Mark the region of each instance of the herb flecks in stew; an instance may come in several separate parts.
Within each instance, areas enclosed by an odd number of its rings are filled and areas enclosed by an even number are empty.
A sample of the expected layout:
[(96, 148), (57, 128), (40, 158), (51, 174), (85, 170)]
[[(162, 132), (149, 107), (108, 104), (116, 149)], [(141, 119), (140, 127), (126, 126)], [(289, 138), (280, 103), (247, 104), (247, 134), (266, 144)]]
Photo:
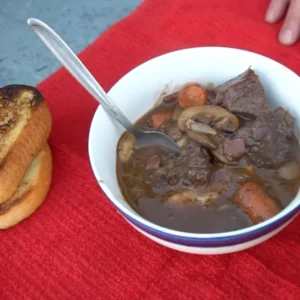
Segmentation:
[(201, 233), (214, 233), (241, 229), (266, 220), (275, 215), (292, 201), (298, 192), (300, 183), (299, 154), (299, 145), (293, 133), (295, 120), (286, 110), (280, 107), (272, 110), (266, 97), (263, 87), (254, 71), (248, 69), (242, 74), (215, 88), (205, 88), (198, 83), (189, 83), (180, 90), (162, 98), (161, 103), (139, 120), (136, 125), (140, 128), (149, 130), (153, 129), (162, 131), (179, 144), (182, 153), (176, 155), (159, 146), (136, 149), (134, 137), (127, 131), (120, 139), (117, 152), (117, 174), (120, 187), (125, 199), (140, 215), (161, 226), (182, 231)]

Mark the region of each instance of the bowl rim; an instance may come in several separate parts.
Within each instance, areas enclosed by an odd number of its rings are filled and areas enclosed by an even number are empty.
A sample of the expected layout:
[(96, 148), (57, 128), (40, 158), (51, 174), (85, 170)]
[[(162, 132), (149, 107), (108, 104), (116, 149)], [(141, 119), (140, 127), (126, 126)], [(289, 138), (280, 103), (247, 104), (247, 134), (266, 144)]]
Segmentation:
[[(162, 233), (163, 235), (186, 240), (208, 241), (207, 240), (223, 241), (226, 239), (249, 237), (257, 234), (270, 228), (271, 231), (275, 225), (276, 229), (278, 226), (294, 216), (300, 209), (300, 198), (299, 193), (293, 201), (281, 211), (271, 218), (261, 223), (245, 228), (232, 231), (216, 233), (194, 233), (170, 229), (156, 224), (144, 218), (140, 215), (124, 206), (122, 203), (115, 199), (109, 188), (104, 183), (98, 173), (93, 156), (92, 151), (93, 145), (92, 141), (93, 131), (99, 119), (99, 115), (106, 114), (100, 104), (96, 110), (93, 117), (90, 128), (88, 142), (88, 150), (89, 158), (92, 170), (100, 187), (108, 199), (120, 212), (123, 216), (134, 221), (135, 225), (141, 224), (143, 228), (149, 228), (152, 232)], [(223, 51), (236, 52), (251, 55), (268, 61), (273, 64), (277, 65), (285, 71), (289, 73), (289, 76), (297, 77), (300, 84), (300, 78), (296, 73), (275, 60), (255, 52), (237, 48), (227, 47), (210, 46), (206, 47), (193, 47), (169, 52), (152, 58), (135, 67), (118, 80), (111, 88), (108, 93), (109, 95), (115, 87), (123, 80), (140, 69), (153, 62), (153, 61), (162, 60), (167, 56), (175, 56), (179, 54), (197, 51)]]

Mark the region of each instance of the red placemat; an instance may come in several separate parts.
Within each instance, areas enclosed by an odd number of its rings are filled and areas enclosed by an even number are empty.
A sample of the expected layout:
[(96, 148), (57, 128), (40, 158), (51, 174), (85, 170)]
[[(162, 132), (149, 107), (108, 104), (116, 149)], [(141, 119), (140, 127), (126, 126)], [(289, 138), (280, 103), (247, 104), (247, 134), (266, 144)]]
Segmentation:
[[(230, 255), (209, 257), (186, 254), (167, 249), (148, 240), (128, 225), (109, 203), (98, 187), (90, 168), (87, 151), (88, 132), (97, 104), (65, 70), (60, 70), (38, 86), (50, 105), (54, 122), (50, 143), (53, 151), (54, 169), (52, 189), (43, 206), (30, 218), (15, 228), (0, 233), (0, 299), (194, 299), (275, 299), (300, 299), (300, 250), (299, 217), (289, 226), (274, 238), (250, 250)], [(147, 0), (133, 14), (111, 28), (82, 53), (82, 59), (107, 90), (123, 75), (137, 65), (153, 57), (170, 51), (189, 47), (215, 45), (237, 47), (261, 53), (277, 60), (300, 74), (300, 44), (287, 48), (276, 42), (279, 26), (271, 26), (264, 23), (264, 14), (269, 0), (254, 0), (248, 1), (232, 0)]]

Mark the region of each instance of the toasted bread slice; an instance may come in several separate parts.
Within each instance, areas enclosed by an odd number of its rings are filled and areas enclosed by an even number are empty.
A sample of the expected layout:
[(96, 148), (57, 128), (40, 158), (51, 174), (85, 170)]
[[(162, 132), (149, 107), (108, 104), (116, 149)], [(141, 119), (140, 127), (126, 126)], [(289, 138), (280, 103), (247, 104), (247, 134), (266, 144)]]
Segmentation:
[(10, 85), (0, 89), (0, 203), (7, 201), (11, 197), (18, 187), (24, 175), (32, 160), (41, 150), (47, 141), (51, 130), (52, 120), (48, 107), (41, 94), (34, 87), (19, 85)]
[(52, 176), (52, 160), (51, 151), (47, 143), (39, 154), (34, 158), (17, 190), (10, 199), (0, 205), (0, 229), (5, 229), (13, 226), (22, 221), (36, 211), (36, 210), (43, 202), (50, 188)]

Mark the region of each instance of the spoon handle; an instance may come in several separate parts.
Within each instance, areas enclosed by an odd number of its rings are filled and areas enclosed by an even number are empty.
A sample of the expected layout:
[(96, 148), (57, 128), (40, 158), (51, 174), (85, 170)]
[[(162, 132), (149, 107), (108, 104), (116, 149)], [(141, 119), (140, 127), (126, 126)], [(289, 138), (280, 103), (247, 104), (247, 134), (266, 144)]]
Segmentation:
[(76, 55), (65, 42), (61, 39), (57, 33), (46, 24), (38, 19), (30, 18), (27, 22), (49, 49), (69, 72), (73, 75), (98, 102), (101, 103), (106, 112), (113, 118), (119, 122), (124, 128), (136, 134), (138, 131), (127, 118), (118, 108), (92, 75)]

